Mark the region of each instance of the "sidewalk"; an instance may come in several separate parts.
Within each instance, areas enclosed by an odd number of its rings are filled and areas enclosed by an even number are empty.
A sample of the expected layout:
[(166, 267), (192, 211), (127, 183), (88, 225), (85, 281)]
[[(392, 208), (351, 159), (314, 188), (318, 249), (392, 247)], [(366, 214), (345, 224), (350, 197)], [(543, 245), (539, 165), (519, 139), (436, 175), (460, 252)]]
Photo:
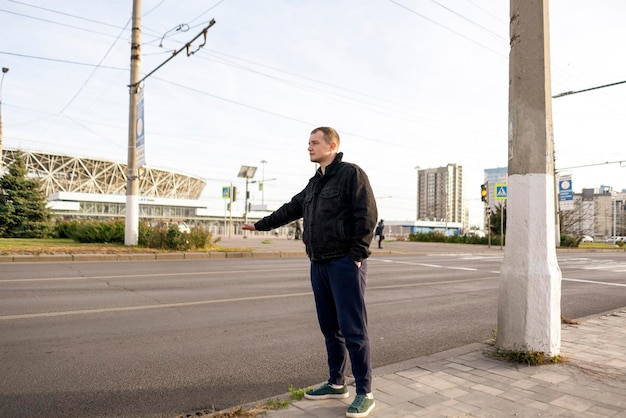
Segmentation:
[[(369, 416), (377, 418), (444, 417), (626, 417), (626, 308), (613, 313), (580, 319), (578, 325), (563, 325), (561, 351), (564, 362), (555, 365), (537, 366), (516, 365), (491, 357), (494, 349), (491, 345), (479, 343), (375, 369), (373, 384), (376, 407)], [(342, 400), (296, 401), (288, 409), (271, 411), (263, 416), (271, 418), (335, 418), (345, 417), (347, 406), (353, 401), (355, 390), (350, 384), (351, 397)], [(288, 399), (288, 394), (280, 398)]]

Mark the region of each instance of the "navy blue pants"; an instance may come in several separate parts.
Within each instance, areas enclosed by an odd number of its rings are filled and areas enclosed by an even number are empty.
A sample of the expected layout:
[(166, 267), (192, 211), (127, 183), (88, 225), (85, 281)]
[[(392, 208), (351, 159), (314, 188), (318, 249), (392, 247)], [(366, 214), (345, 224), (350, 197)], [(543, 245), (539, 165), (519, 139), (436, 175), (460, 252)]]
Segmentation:
[(367, 314), (364, 300), (367, 274), (367, 261), (363, 260), (360, 269), (350, 257), (346, 257), (320, 262), (311, 262), (311, 280), (320, 328), (324, 336), (327, 350), (330, 384), (345, 384), (345, 376), (348, 354), (352, 365), (352, 373), (355, 379), (357, 394), (366, 394), (371, 392), (371, 377), (370, 348), (367, 329)]

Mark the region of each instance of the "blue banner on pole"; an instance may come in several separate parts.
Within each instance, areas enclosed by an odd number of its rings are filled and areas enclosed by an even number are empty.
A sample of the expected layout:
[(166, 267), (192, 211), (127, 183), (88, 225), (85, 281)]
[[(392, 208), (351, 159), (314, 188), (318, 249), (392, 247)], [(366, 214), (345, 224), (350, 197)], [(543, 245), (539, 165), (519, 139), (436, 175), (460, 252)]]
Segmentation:
[(145, 137), (144, 114), (144, 100), (143, 89), (140, 89), (137, 94), (136, 115), (136, 161), (137, 167), (141, 167), (146, 165), (145, 154)]
[(574, 208), (573, 199), (574, 201), (574, 196), (571, 178), (570, 176), (562, 176), (559, 180), (559, 205), (561, 210), (573, 210)]

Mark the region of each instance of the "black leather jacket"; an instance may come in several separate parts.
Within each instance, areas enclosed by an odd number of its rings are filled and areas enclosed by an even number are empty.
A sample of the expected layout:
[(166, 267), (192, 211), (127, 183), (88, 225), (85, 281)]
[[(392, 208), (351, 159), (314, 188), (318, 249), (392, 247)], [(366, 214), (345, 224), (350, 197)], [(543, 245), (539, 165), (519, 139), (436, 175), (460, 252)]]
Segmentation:
[(303, 217), (303, 238), (309, 258), (313, 261), (320, 261), (349, 255), (354, 261), (360, 261), (368, 257), (371, 253), (369, 249), (378, 217), (375, 199), (367, 176), (361, 168), (354, 164), (342, 162), (343, 153), (338, 153), (333, 162), (327, 166), (323, 175), (320, 168), (305, 188), (287, 203), (268, 216), (255, 223), (255, 228), (260, 231), (268, 231)]

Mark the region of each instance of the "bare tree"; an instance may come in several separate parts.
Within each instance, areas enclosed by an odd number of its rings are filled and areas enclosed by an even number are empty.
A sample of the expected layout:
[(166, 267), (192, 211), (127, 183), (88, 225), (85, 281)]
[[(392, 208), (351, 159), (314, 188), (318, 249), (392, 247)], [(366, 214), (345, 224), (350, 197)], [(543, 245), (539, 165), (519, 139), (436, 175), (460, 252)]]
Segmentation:
[(593, 201), (588, 202), (582, 199), (574, 199), (574, 208), (571, 210), (563, 210), (559, 211), (560, 225), (560, 230), (561, 234), (574, 235), (578, 236), (587, 235), (594, 236), (594, 206)]

